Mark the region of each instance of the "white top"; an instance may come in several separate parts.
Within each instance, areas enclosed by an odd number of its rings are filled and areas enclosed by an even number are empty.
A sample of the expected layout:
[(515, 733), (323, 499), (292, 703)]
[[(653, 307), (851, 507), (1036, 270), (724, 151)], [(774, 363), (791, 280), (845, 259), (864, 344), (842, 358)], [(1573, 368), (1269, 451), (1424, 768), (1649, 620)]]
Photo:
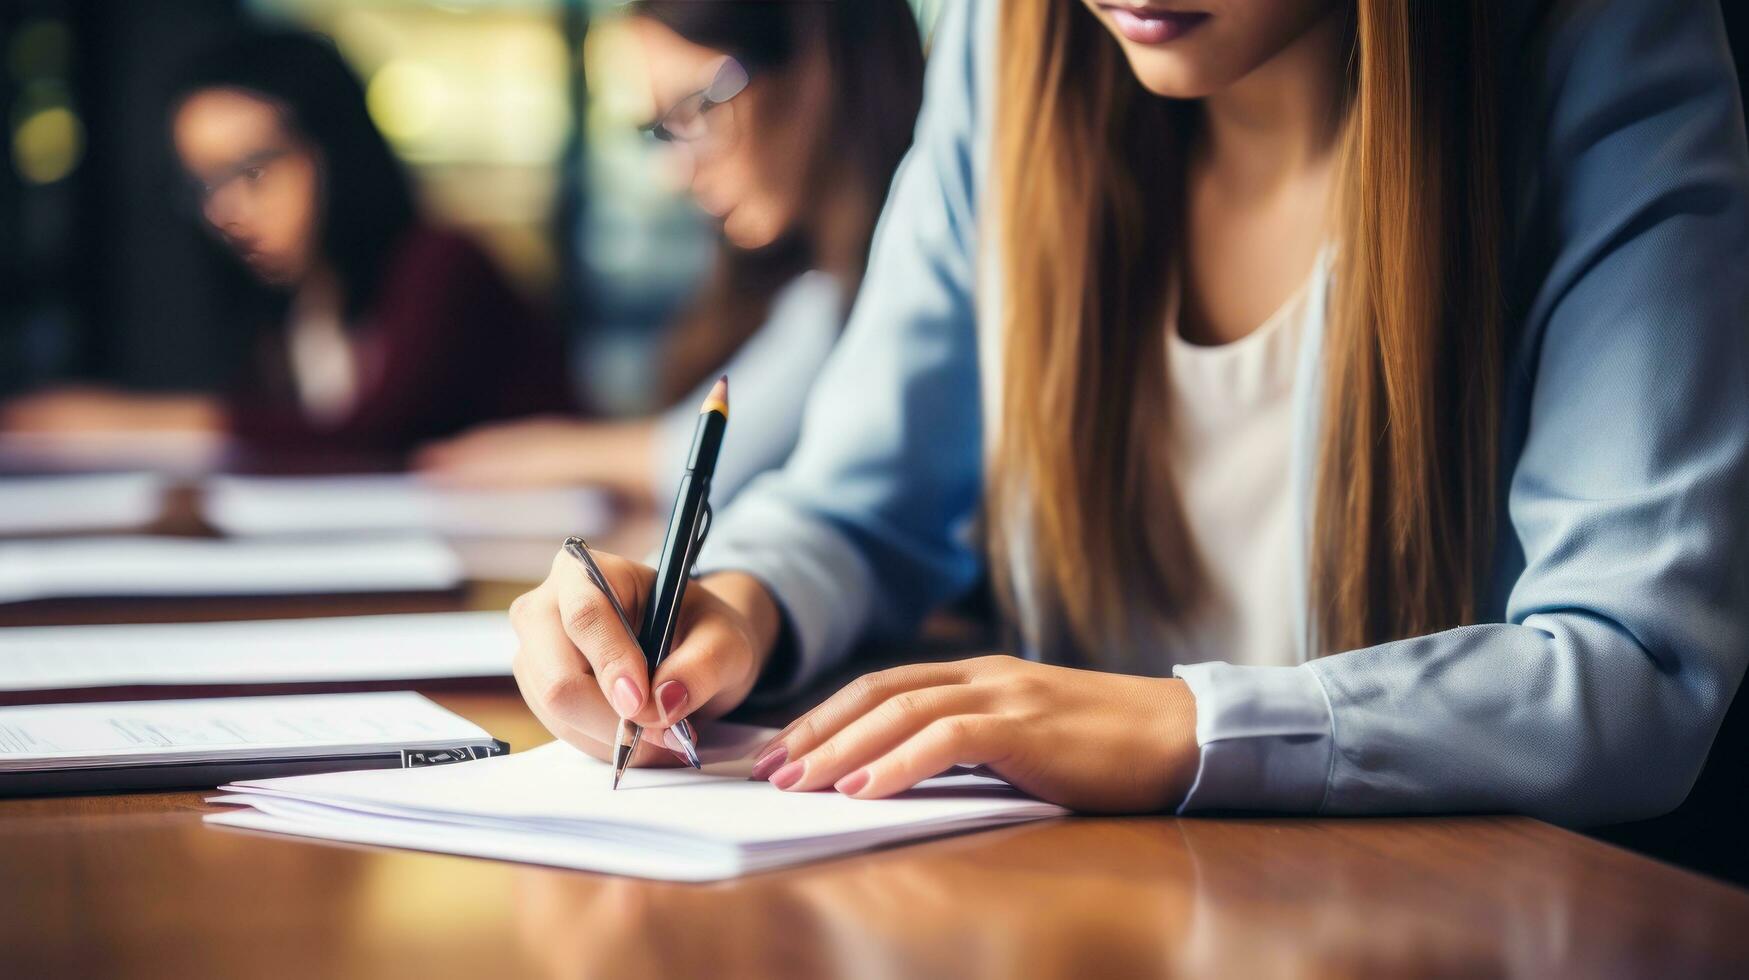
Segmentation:
[(287, 337), (288, 354), (293, 382), (305, 417), (318, 426), (335, 425), (351, 413), (359, 393), (359, 370), (352, 342), (348, 336), (338, 308), (322, 299), (313, 299), (306, 293), (300, 293), (293, 305)]
[(1320, 254), (1311, 279), (1253, 332), (1232, 343), (1204, 347), (1186, 341), (1178, 328), (1176, 292), (1169, 307), (1167, 351), (1170, 432), (1168, 458), (1195, 551), (1202, 566), (1206, 592), (1174, 630), (1172, 658), (1177, 663), (1217, 660), (1242, 665), (1290, 665), (1296, 662), (1290, 456), (1293, 429), (1292, 395), (1301, 340), (1308, 316), (1323, 316), (1323, 290), (1312, 287), (1329, 275), (1326, 258)]

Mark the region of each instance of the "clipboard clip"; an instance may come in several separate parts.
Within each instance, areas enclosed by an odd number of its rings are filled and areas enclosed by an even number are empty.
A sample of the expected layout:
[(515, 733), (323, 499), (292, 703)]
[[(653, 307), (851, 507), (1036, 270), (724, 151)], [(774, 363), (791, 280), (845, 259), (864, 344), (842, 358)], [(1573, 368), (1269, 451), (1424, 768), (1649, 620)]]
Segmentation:
[(416, 768), (470, 761), (507, 754), (509, 750), (509, 744), (501, 740), (494, 740), (491, 744), (466, 746), (434, 750), (400, 750), (401, 768)]

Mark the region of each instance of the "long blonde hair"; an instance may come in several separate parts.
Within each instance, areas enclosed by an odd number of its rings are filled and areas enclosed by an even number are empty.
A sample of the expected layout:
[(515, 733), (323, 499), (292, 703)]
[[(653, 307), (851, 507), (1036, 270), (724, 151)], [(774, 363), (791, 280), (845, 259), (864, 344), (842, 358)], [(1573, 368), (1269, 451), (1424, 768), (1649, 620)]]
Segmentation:
[[(1030, 642), (1097, 659), (1132, 638), (1137, 612), (1167, 622), (1195, 600), (1201, 581), (1177, 494), (1165, 466), (1164, 280), (1180, 242), (1185, 144), (1193, 105), (1155, 97), (1141, 88), (1112, 38), (1080, 4), (1056, 0), (1003, 0), (994, 155), (1003, 342), (1001, 407), (986, 508), (995, 584), (1011, 612), (1030, 601), (1048, 629)], [(1339, 184), (1334, 296), (1323, 351), (1323, 393), (1310, 574), (1314, 647), (1327, 653), (1474, 621), (1494, 535), (1501, 370), (1500, 226), (1487, 0), (1357, 0), (1344, 26), (1352, 39)], [(1015, 583), (1015, 560), (1026, 561), (1027, 588)]]

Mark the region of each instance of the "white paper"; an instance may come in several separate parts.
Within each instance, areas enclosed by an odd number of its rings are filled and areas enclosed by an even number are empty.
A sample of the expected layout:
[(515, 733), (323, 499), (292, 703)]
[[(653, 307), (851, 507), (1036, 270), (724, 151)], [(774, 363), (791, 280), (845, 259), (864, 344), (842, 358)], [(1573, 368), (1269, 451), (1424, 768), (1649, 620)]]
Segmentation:
[(712, 880), (910, 839), (1061, 815), (1064, 809), (1026, 797), (997, 779), (963, 773), (937, 777), (906, 794), (886, 800), (856, 800), (833, 792), (787, 793), (747, 777), (752, 763), (744, 754), (772, 732), (720, 725), (702, 728), (705, 770), (643, 769), (630, 771), (618, 791), (610, 790), (610, 767), (558, 742), (515, 755), (422, 770), (355, 772), (247, 781), (222, 788), (221, 801), (248, 808), (207, 816), (209, 822), (338, 840), (406, 847), (674, 880)]
[(211, 623), (30, 627), (0, 629), (0, 691), (30, 691), (156, 685), (319, 683), (508, 676), (517, 642), (505, 612), (461, 612)]
[(167, 482), (163, 476), (147, 473), (50, 476), (19, 476), (0, 479), (0, 533), (9, 535), (124, 530), (141, 528), (155, 521), (162, 513)]
[(362, 693), (0, 707), (0, 773), (190, 761), (223, 761), (326, 754), (351, 755), (398, 749), (430, 749), (489, 742), (491, 737), (476, 725), (411, 692)]
[(598, 489), (564, 488), (522, 490), (463, 490), (437, 486), (408, 473), (364, 475), (293, 477), (216, 476), (204, 482), (202, 511), (208, 523), (223, 532), (235, 535), (301, 534), (364, 531), (429, 531), (453, 536), (541, 537), (556, 541), (566, 535), (596, 535), (608, 526), (612, 515), (608, 496)]
[(345, 539), (231, 540), (150, 536), (98, 537), (0, 542), (0, 602), (69, 597), (266, 595), (374, 592), (438, 591), (457, 587), (463, 578), (460, 560), (439, 538), (421, 535)]
[(234, 450), (228, 437), (209, 432), (187, 431), (89, 431), (85, 432), (0, 432), (0, 465), (16, 469), (79, 471), (134, 469), (185, 476), (214, 472)]

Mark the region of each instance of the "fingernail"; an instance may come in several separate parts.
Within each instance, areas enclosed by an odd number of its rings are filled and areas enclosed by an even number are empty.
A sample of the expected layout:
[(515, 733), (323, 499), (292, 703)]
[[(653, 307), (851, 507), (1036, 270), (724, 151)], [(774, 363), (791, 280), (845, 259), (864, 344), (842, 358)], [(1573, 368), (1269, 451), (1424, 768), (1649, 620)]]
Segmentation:
[(755, 780), (768, 779), (787, 758), (787, 747), (780, 745), (766, 753), (757, 760), (751, 772), (751, 778)]
[(863, 789), (870, 780), (870, 773), (865, 769), (860, 769), (839, 780), (835, 785), (835, 789), (840, 793), (846, 795), (853, 795)]
[(803, 774), (804, 765), (800, 760), (788, 763), (771, 775), (770, 782), (780, 790), (786, 790), (799, 782)]
[(642, 698), (637, 685), (627, 677), (622, 676), (615, 683), (613, 687), (613, 700), (616, 710), (622, 718), (628, 718), (636, 714), (642, 704)]
[(658, 686), (655, 692), (664, 720), (669, 721), (674, 719), (687, 702), (689, 694), (684, 684), (678, 681), (670, 681)]
[(672, 730), (665, 729), (662, 734), (661, 743), (674, 754), (679, 757), (682, 762), (690, 764), (684, 746)]

